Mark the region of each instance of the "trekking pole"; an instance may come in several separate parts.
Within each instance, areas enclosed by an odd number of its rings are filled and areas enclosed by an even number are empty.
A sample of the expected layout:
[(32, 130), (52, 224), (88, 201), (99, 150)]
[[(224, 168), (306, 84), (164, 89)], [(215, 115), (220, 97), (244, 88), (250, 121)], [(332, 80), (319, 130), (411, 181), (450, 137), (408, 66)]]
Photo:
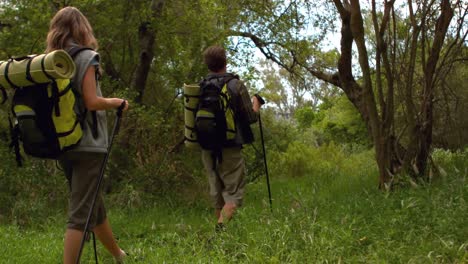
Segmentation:
[[(265, 168), (266, 178), (268, 191), (270, 208), (271, 212), (273, 211), (272, 204), (271, 189), (270, 185), (268, 169), (267, 162), (265, 147), (263, 132), (263, 128), (261, 119), (260, 110), (258, 116), (260, 132), (261, 139), (263, 152), (263, 156)], [(262, 105), (266, 103), (265, 102), (263, 98), (260, 95), (256, 94), (255, 93), (255, 97), (260, 101), (258, 102)]]
[[(99, 178), (95, 193), (94, 194), (91, 207), (88, 214), (84, 230), (83, 237), (82, 236), (79, 252), (76, 260), (76, 264), (79, 264), (82, 252), (86, 238), (89, 226), (90, 221), (94, 208), (99, 191), (101, 185), (104, 177), (104, 173), (105, 169), (110, 153), (114, 138), (117, 135), (120, 128), (120, 124), (123, 110), (128, 102), (124, 100), (117, 110), (117, 114), (112, 133), (110, 139), (105, 157), (101, 165)], [(96, 264), (97, 262), (97, 256), (96, 247), (94, 247), (95, 252)], [(94, 234), (93, 232), (94, 244), (95, 246), (95, 242)]]

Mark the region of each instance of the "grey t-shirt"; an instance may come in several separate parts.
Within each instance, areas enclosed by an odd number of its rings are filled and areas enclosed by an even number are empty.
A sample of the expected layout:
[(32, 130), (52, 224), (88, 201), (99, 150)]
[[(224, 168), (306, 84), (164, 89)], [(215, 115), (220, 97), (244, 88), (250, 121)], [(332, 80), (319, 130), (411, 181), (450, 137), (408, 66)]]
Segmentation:
[[(108, 141), (107, 120), (105, 111), (96, 111), (96, 120), (93, 120), (93, 115), (91, 111), (87, 111), (85, 120), (82, 124), (83, 136), (78, 146), (69, 151), (74, 153), (81, 152), (107, 153)], [(89, 67), (92, 66), (96, 67), (96, 72), (98, 71), (100, 58), (99, 54), (97, 52), (90, 50), (83, 50), (77, 54), (74, 60), (76, 65), (76, 71), (73, 80), (73, 87), (80, 96), (77, 99), (77, 103), (74, 109), (79, 113), (84, 113), (86, 108), (85, 107), (82, 95), (82, 82), (86, 72)], [(96, 92), (98, 97), (102, 97), (102, 93), (98, 81), (96, 77)], [(95, 121), (96, 121), (97, 134), (95, 138), (92, 130)]]

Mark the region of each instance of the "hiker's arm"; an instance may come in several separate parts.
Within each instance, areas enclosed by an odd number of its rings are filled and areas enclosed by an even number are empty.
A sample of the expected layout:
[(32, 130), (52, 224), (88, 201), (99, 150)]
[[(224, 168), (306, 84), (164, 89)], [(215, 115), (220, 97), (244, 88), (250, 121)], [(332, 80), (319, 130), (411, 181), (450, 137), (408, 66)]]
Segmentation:
[(260, 105), (257, 99), (258, 98), (251, 99), (246, 86), (241, 82), (239, 82), (238, 91), (240, 101), (239, 104), (240, 109), (244, 117), (246, 122), (249, 124), (255, 123), (258, 119), (258, 112), (260, 108)]
[[(82, 84), (82, 88), (83, 98), (86, 109), (90, 111), (103, 110), (114, 109), (119, 107), (122, 103), (124, 99), (116, 98), (106, 98), (97, 96), (96, 87), (95, 70), (95, 66), (90, 66), (87, 70), (83, 79)], [(127, 110), (128, 106), (128, 102), (123, 110)]]
[(253, 98), (252, 96), (253, 110), (255, 112), (259, 112), (261, 105), (257, 97), (255, 95)]

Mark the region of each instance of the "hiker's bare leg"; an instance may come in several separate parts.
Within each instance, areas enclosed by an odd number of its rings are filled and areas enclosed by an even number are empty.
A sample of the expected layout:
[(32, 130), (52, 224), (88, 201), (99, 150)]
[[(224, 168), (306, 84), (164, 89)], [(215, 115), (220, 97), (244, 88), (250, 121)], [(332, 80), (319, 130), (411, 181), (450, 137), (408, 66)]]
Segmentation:
[(111, 227), (107, 218), (106, 218), (103, 223), (97, 226), (93, 229), (93, 231), (98, 238), (105, 247), (114, 257), (118, 257), (125, 253), (123, 253), (123, 252), (117, 244), (115, 239), (113, 235)]
[(79, 230), (73, 229), (67, 229), (65, 234), (64, 249), (64, 259), (63, 257), (64, 264), (72, 264), (76, 263), (76, 260), (81, 242), (82, 236), (83, 236), (83, 232)]
[[(65, 234), (64, 259), (64, 264), (72, 264), (76, 263), (76, 259), (80, 248), (81, 242), (83, 236), (83, 232), (75, 229), (67, 229)], [(102, 224), (95, 227), (93, 231), (98, 238), (105, 247), (113, 256), (117, 258), (125, 254), (120, 248), (117, 244), (113, 236), (111, 228), (107, 218)]]
[(215, 215), (216, 219), (219, 219), (221, 215), (222, 209), (225, 204), (225, 202), (223, 198), (222, 199), (222, 195), (218, 194), (217, 199), (214, 205), (215, 207)]
[(226, 202), (222, 210), (218, 219), (218, 223), (226, 223), (231, 219), (235, 212), (237, 207), (235, 203), (230, 202)]

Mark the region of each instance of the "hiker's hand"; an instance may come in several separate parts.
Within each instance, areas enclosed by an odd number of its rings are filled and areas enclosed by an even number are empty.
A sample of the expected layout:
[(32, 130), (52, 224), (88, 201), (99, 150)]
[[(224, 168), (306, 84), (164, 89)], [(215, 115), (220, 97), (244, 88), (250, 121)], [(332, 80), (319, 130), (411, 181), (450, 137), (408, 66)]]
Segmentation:
[(261, 106), (261, 105), (257, 97), (255, 96), (253, 97), (252, 98), (253, 110), (254, 112), (258, 112)]
[(118, 108), (118, 110), (124, 111), (128, 110), (129, 104), (127, 100), (123, 99), (120, 100), (122, 100)]
[(256, 94), (254, 95), (257, 100), (259, 101), (260, 105), (264, 105), (265, 104), (265, 100), (258, 94)]

